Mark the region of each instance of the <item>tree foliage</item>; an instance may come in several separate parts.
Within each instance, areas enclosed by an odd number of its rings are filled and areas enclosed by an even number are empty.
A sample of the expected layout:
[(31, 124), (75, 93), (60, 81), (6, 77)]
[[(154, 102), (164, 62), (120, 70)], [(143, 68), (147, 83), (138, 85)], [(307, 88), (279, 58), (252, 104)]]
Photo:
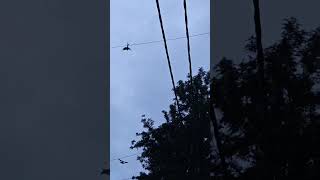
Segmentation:
[[(201, 69), (193, 79), (194, 89), (190, 88), (190, 80), (178, 81), (177, 94), (181, 104), (182, 118), (178, 113), (174, 105), (170, 105), (169, 111), (163, 111), (165, 122), (158, 127), (154, 127), (152, 119), (143, 117), (142, 121), (145, 131), (136, 134), (140, 139), (132, 143), (132, 147), (144, 150), (139, 159), (147, 171), (134, 178), (142, 180), (146, 179), (161, 180), (186, 179), (243, 179), (280, 180), (304, 179), (309, 180), (320, 179), (320, 118), (318, 108), (320, 104), (319, 78), (320, 60), (320, 29), (309, 32), (303, 30), (295, 18), (289, 18), (284, 21), (281, 39), (271, 46), (264, 49), (265, 69), (264, 74), (265, 116), (261, 121), (259, 112), (256, 107), (259, 103), (258, 80), (256, 58), (249, 54), (256, 49), (253, 36), (246, 46), (248, 57), (239, 64), (225, 57), (215, 66), (213, 79), (210, 81), (208, 73)], [(222, 149), (226, 159), (227, 167), (222, 170), (209, 117), (209, 98), (213, 98), (215, 108), (218, 112), (218, 129), (222, 136)], [(209, 88), (213, 82), (213, 97), (210, 97)], [(196, 139), (197, 152), (194, 145), (192, 139)], [(193, 155), (194, 151), (198, 153), (197, 160)]]

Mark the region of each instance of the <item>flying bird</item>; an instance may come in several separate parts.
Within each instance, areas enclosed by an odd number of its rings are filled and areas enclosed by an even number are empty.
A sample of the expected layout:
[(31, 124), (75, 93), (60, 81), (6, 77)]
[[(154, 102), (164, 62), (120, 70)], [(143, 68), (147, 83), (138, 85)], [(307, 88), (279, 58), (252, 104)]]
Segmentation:
[(107, 169), (102, 169), (101, 175), (106, 174), (106, 175), (110, 175), (110, 169), (109, 168)]
[(124, 164), (129, 163), (120, 159), (117, 160), (119, 160), (121, 164)]
[(129, 44), (127, 42), (127, 46), (123, 48), (123, 51), (127, 50), (125, 51), (132, 50), (129, 48)]

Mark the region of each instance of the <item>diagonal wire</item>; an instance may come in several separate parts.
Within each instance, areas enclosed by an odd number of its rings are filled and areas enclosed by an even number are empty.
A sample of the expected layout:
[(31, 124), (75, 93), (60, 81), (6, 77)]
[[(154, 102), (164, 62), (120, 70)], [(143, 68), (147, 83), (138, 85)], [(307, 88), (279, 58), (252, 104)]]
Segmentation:
[(190, 48), (190, 42), (189, 35), (188, 24), (187, 9), (186, 0), (184, 0), (183, 6), (184, 4), (185, 20), (186, 33), (187, 41), (188, 54), (189, 66), (189, 71), (190, 75), (191, 87), (193, 82), (192, 79), (192, 65), (191, 61)]
[(137, 153), (129, 155), (128, 155), (121, 157), (115, 158), (109, 161), (114, 161), (120, 159), (122, 159), (130, 157), (135, 156), (141, 153)]
[(166, 40), (165, 33), (164, 31), (162, 19), (160, 9), (159, 2), (160, 1), (156, 0), (157, 8), (159, 16), (159, 19), (161, 27), (163, 38), (165, 48), (166, 52), (167, 59), (170, 72), (171, 79), (174, 92), (176, 101), (177, 108), (180, 115), (181, 115), (181, 113), (178, 99), (176, 89), (175, 83), (172, 71), (170, 60), (169, 56), (168, 51)]
[[(162, 40), (156, 40), (154, 41), (150, 41), (138, 43), (134, 43), (130, 45), (132, 46), (136, 46), (148, 44), (159, 43), (164, 41)], [(210, 34), (210, 32), (207, 32), (203, 33), (195, 34), (188, 36), (190, 37), (194, 37), (206, 35)], [(182, 39), (187, 38), (186, 36), (182, 36), (180, 37), (172, 38), (168, 38), (167, 41), (172, 41)], [(113, 46), (110, 48), (118, 48), (123, 47), (123, 45), (119, 45), (117, 46)]]
[[(199, 155), (200, 151), (198, 142), (199, 138), (198, 132), (200, 131), (199, 126), (199, 118), (196, 114), (193, 118), (192, 116), (193, 120), (194, 118), (192, 128), (193, 130), (191, 136), (192, 137), (191, 150), (192, 159), (196, 161), (192, 161), (191, 171), (196, 174), (200, 173), (200, 169), (198, 169), (200, 166), (200, 157)], [(187, 5), (186, 0), (184, 0), (183, 3), (184, 9), (185, 25), (187, 41), (187, 47), (189, 66), (190, 81), (191, 91), (190, 95), (191, 97), (191, 103), (192, 109), (194, 109), (196, 113), (198, 111), (198, 107), (195, 103), (196, 100), (197, 102), (197, 92), (193, 82), (192, 67), (190, 44), (189, 32), (188, 25)]]

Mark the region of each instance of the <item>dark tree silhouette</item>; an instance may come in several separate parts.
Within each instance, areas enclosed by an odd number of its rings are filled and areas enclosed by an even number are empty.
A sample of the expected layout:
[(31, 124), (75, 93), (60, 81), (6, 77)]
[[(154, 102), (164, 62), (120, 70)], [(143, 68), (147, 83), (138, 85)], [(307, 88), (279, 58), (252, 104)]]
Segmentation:
[[(208, 115), (207, 111), (209, 99), (209, 91), (208, 87), (209, 83), (209, 76), (201, 68), (198, 75), (194, 76), (193, 81), (193, 87), (191, 87), (190, 80), (185, 82), (181, 81), (178, 82), (177, 91), (177, 95), (181, 104), (181, 110), (183, 117), (179, 116), (173, 103), (171, 106), (169, 112), (163, 111), (166, 123), (157, 128), (153, 127), (153, 120), (142, 117), (143, 126), (148, 130), (141, 133), (136, 134), (141, 137), (141, 141), (133, 142), (132, 148), (143, 148), (143, 152), (139, 160), (143, 163), (143, 167), (150, 173), (146, 174), (142, 173), (136, 179), (193, 179), (196, 177), (201, 177), (201, 179), (208, 179), (210, 171), (210, 137)], [(194, 163), (191, 154), (193, 150), (189, 148), (191, 143), (192, 133), (194, 129), (192, 121), (194, 117), (201, 122), (197, 123), (200, 130), (197, 135), (199, 148), (198, 157), (200, 157), (198, 171), (193, 171)], [(194, 94), (193, 98), (189, 95), (190, 91)], [(192, 104), (202, 108), (191, 108), (196, 107)], [(192, 91), (193, 88), (198, 91)]]
[[(257, 51), (257, 44), (254, 38), (250, 40), (246, 46), (249, 58), (238, 64), (224, 57), (215, 67), (212, 82), (208, 73), (201, 69), (193, 79), (194, 90), (190, 84), (190, 80), (178, 82), (177, 95), (181, 104), (182, 117), (179, 115), (173, 102), (168, 112), (163, 111), (165, 122), (158, 127), (154, 127), (152, 118), (141, 117), (145, 131), (136, 134), (140, 139), (132, 143), (132, 147), (144, 150), (139, 159), (147, 172), (140, 173), (135, 179), (169, 180), (180, 179), (258, 180), (292, 180), (296, 179), (313, 180), (320, 179), (320, 116), (319, 112), (320, 98), (319, 80), (320, 66), (320, 28), (310, 32), (304, 31), (295, 18), (289, 18), (284, 21), (281, 39), (268, 48), (264, 49), (264, 89), (263, 87), (265, 109), (263, 122), (261, 122), (261, 112), (256, 109), (261, 102), (259, 98), (261, 89), (257, 88), (257, 80), (259, 76), (257, 56), (252, 56)], [(226, 165), (222, 166), (216, 143), (212, 134), (209, 114), (210, 98), (214, 103), (214, 107), (217, 111), (217, 121), (219, 125), (215, 130), (219, 132), (221, 142), (220, 147), (223, 151)], [(192, 123), (195, 119), (199, 122), (197, 136), (199, 164), (195, 167), (190, 145), (193, 128)], [(215, 88), (212, 94), (210, 94), (210, 86)], [(198, 171), (190, 170), (197, 167)], [(195, 96), (189, 96), (192, 92)]]

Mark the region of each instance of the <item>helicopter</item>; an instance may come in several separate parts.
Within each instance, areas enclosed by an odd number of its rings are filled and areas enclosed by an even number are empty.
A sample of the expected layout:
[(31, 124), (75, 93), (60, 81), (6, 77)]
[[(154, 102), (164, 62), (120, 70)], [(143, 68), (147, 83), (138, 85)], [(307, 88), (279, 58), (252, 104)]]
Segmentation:
[(119, 160), (121, 164), (124, 164), (129, 163), (120, 159), (117, 160)]
[(125, 51), (132, 50), (129, 48), (129, 44), (127, 42), (127, 46), (123, 48), (123, 51), (127, 50)]

